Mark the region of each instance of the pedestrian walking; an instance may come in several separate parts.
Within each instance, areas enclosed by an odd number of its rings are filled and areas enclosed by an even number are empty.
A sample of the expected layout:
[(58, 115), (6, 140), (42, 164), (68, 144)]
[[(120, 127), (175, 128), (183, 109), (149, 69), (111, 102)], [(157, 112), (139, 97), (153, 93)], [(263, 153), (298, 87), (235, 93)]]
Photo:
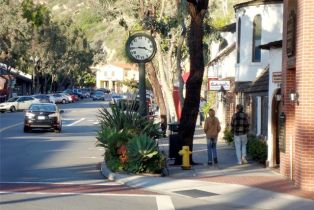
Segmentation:
[(218, 135), (221, 129), (220, 124), (220, 123), (217, 117), (215, 117), (215, 111), (212, 109), (209, 110), (209, 115), (205, 120), (204, 128), (204, 132), (206, 133), (207, 142), (208, 156), (208, 165), (212, 165), (213, 162), (213, 160), (216, 165), (218, 163), (216, 145), (217, 145), (217, 141)]
[(236, 107), (236, 112), (232, 117), (231, 126), (231, 130), (234, 136), (235, 147), (236, 149), (236, 154), (238, 162), (238, 164), (248, 164), (247, 160), (246, 156), (247, 156), (246, 152), (247, 140), (247, 135), (249, 131), (249, 125), (247, 113), (243, 112), (243, 105), (239, 104)]

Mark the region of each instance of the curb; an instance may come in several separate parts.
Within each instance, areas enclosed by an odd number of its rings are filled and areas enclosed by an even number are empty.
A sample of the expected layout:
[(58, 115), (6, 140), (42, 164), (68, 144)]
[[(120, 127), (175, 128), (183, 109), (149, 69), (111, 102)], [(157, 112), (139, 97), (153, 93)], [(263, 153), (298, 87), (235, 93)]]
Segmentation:
[(105, 162), (104, 160), (101, 164), (101, 172), (104, 177), (108, 177), (106, 178), (111, 181), (115, 181), (116, 174), (109, 170), (105, 163)]

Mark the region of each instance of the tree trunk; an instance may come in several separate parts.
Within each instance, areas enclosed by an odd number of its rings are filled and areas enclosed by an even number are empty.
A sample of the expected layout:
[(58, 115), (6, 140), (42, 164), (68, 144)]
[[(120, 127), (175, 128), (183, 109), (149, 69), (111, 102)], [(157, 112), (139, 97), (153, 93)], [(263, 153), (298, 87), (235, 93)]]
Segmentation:
[(183, 92), (184, 82), (182, 76), (182, 70), (181, 66), (182, 56), (182, 47), (184, 43), (184, 41), (186, 37), (186, 29), (184, 21), (184, 19), (182, 19), (181, 22), (182, 29), (182, 33), (181, 34), (177, 45), (176, 62), (176, 72), (177, 76), (176, 76), (178, 81), (179, 87), (179, 94), (181, 107), (183, 106), (184, 102), (184, 97)]
[(164, 98), (166, 103), (168, 116), (167, 117), (168, 122), (173, 122), (177, 121), (177, 116), (175, 108), (175, 105), (172, 93), (173, 89), (172, 84), (173, 86), (172, 81), (168, 81), (167, 77), (167, 73), (164, 67), (162, 52), (162, 51), (160, 48), (160, 43), (161, 41), (159, 36), (157, 34), (156, 38), (157, 50), (157, 54), (156, 52), (157, 57), (159, 73), (159, 79), (163, 92)]
[(156, 72), (154, 66), (152, 62), (148, 62), (146, 66), (146, 70), (148, 75), (148, 78), (152, 86), (154, 94), (156, 98), (159, 109), (160, 110), (161, 126), (163, 130), (166, 129), (167, 123), (167, 112), (165, 102), (163, 96), (161, 85), (159, 83)]
[(191, 18), (191, 22), (189, 34), (188, 41), (190, 60), (190, 75), (188, 79), (186, 85), (186, 96), (184, 102), (180, 124), (179, 131), (179, 136), (182, 146), (189, 146), (192, 152), (193, 148), (193, 138), (195, 130), (196, 122), (199, 111), (200, 95), (201, 88), (204, 71), (203, 43), (203, 19), (208, 7), (208, 0), (201, 0), (197, 1), (193, 0), (188, 0), (188, 7)]

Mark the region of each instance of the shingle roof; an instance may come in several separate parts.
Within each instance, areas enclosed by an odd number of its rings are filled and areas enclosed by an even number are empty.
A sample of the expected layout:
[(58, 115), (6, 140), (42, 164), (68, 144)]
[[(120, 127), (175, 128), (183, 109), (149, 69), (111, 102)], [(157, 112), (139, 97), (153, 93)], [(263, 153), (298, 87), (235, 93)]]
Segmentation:
[(216, 57), (209, 62), (206, 66), (210, 66), (214, 64), (223, 58), (228, 55), (234, 50), (235, 50), (236, 46), (236, 43), (234, 43), (232, 44), (226, 48), (224, 49), (220, 52), (219, 53)]
[(226, 25), (218, 29), (218, 31), (223, 32), (235, 32), (236, 30), (236, 23), (233, 23)]
[(260, 76), (255, 79), (252, 83), (251, 87), (245, 92), (249, 93), (262, 92), (267, 92), (269, 88), (269, 67), (267, 66), (264, 70), (260, 75)]
[(266, 44), (261, 45), (258, 47), (262, 49), (269, 50), (271, 48), (282, 48), (282, 40), (277, 40), (279, 41), (270, 42)]

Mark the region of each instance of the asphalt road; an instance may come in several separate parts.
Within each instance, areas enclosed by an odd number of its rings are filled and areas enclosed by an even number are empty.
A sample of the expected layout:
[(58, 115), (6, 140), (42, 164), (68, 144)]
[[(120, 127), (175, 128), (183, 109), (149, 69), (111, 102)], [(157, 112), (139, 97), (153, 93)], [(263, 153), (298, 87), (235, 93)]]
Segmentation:
[(7, 210), (131, 210), (191, 210), (224, 209), (245, 209), (226, 204), (224, 205), (211, 203), (203, 199), (195, 199), (189, 196), (180, 196), (175, 194), (152, 192), (139, 188), (131, 188), (105, 179), (100, 172), (100, 164), (103, 160), (103, 148), (96, 147), (96, 133), (99, 127), (97, 116), (99, 107), (108, 107), (108, 102), (96, 102), (86, 99), (77, 103), (72, 104), (58, 105), (64, 110), (63, 117), (63, 128), (61, 133), (56, 133), (49, 131), (36, 130), (30, 133), (23, 133), (23, 112), (8, 113), (0, 113), (0, 210)]
[(170, 197), (150, 192), (140, 189), (134, 189), (118, 184), (110, 182), (101, 175), (99, 168), (103, 158), (104, 149), (95, 146), (96, 132), (99, 126), (97, 118), (98, 109), (102, 106), (108, 107), (108, 102), (95, 102), (87, 99), (73, 104), (58, 105), (64, 110), (63, 117), (63, 129), (61, 133), (56, 133), (49, 131), (36, 130), (30, 133), (23, 133), (23, 112), (17, 112), (13, 113), (7, 112), (0, 115), (0, 204), (0, 210), (31, 210), (40, 209), (55, 210), (71, 209), (82, 210), (119, 209), (123, 210), (138, 209), (156, 209), (160, 210), (167, 209), (174, 209)]

